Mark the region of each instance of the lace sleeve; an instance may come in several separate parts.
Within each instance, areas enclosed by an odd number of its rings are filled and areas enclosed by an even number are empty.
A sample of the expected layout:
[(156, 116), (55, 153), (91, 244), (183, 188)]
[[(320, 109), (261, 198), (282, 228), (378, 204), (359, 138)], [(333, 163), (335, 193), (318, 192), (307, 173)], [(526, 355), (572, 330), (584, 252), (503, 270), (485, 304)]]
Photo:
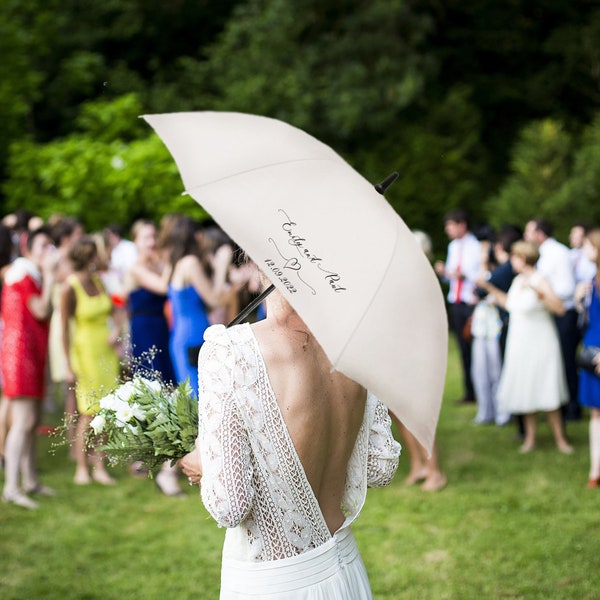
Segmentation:
[(377, 400), (369, 434), (368, 445), (367, 470), (367, 486), (372, 487), (381, 487), (389, 485), (397, 469), (401, 446), (393, 437), (391, 431), (391, 419), (387, 409), (381, 402)]
[(233, 374), (235, 359), (234, 349), (225, 329), (220, 325), (207, 329), (199, 360), (199, 443), (203, 472), (201, 487), (202, 501), (219, 526), (235, 527), (246, 518), (252, 505), (254, 494), (252, 483), (252, 468), (250, 460), (250, 445), (234, 395)]

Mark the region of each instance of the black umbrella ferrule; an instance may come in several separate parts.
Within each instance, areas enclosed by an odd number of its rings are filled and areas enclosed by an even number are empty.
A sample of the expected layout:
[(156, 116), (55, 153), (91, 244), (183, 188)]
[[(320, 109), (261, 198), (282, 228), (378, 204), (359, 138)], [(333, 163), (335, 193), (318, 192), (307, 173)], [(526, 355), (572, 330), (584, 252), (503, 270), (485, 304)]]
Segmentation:
[(399, 176), (399, 172), (393, 172), (380, 183), (374, 186), (376, 191), (381, 194), (384, 195), (386, 191), (390, 186)]

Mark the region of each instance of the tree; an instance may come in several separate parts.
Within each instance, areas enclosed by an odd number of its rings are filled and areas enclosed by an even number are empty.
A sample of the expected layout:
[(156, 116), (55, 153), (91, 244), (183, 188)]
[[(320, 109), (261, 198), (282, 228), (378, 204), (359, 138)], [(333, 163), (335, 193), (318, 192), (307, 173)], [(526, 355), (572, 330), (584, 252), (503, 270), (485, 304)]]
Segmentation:
[(486, 207), (490, 222), (497, 226), (509, 223), (522, 224), (536, 216), (544, 216), (556, 222), (568, 215), (569, 206), (559, 206), (554, 199), (560, 189), (568, 179), (573, 145), (573, 137), (560, 122), (548, 119), (531, 123), (523, 128), (512, 152), (510, 162), (510, 173), (498, 193), (487, 202)]
[(183, 188), (175, 163), (158, 137), (137, 118), (142, 108), (134, 95), (119, 98), (112, 102), (102, 100), (84, 105), (78, 121), (81, 130), (62, 139), (45, 144), (23, 141), (13, 143), (8, 166), (10, 177), (4, 187), (8, 209), (25, 206), (45, 218), (57, 212), (78, 216), (89, 229), (98, 229), (110, 222), (129, 224), (138, 217), (158, 218), (168, 212), (183, 212), (199, 219), (207, 215), (191, 198), (181, 195)]
[(563, 229), (567, 228), (578, 220), (589, 222), (598, 226), (600, 222), (600, 114), (598, 114), (592, 123), (583, 132), (582, 139), (573, 156), (573, 166), (569, 176), (560, 189), (549, 201), (549, 207), (553, 213), (559, 215), (564, 224)]

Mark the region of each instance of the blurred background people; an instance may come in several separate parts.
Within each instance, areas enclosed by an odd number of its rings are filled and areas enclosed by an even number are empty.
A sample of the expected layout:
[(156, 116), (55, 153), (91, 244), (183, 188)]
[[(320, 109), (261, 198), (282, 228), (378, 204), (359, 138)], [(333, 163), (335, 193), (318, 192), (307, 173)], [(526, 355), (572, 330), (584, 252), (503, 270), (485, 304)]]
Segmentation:
[(446, 213), (444, 219), (445, 231), (450, 241), (447, 254), (446, 262), (437, 261), (434, 266), (436, 272), (441, 278), (449, 283), (449, 290), (447, 298), (449, 305), (450, 326), (456, 337), (460, 352), (464, 386), (464, 395), (460, 402), (475, 402), (475, 393), (471, 375), (471, 341), (468, 336), (464, 334), (466, 325), (472, 314), (477, 300), (474, 293), (476, 280), (479, 276), (481, 268), (481, 252), (479, 240), (469, 231), (468, 214), (463, 209), (455, 209)]
[[(128, 309), (131, 359), (130, 370), (151, 378), (159, 376), (165, 384), (174, 384), (175, 378), (169, 348), (169, 329), (165, 313), (168, 285), (171, 272), (171, 266), (161, 259), (157, 250), (157, 228), (151, 220), (140, 219), (132, 225), (131, 236), (136, 248), (137, 258), (130, 268), (126, 271), (124, 281), (124, 292)], [(155, 479), (156, 484), (165, 495), (172, 496), (183, 495), (178, 483), (177, 468), (165, 463)]]
[[(0, 294), (3, 286), (5, 274), (9, 267), (13, 259), (13, 251), (12, 230), (6, 225), (0, 222)], [(3, 386), (0, 368), (0, 470), (4, 467), (5, 441), (9, 423), (9, 402), (1, 392)], [(2, 346), (1, 342), (2, 338), (3, 323), (0, 312), (0, 365), (1, 363), (1, 350)]]
[[(410, 471), (405, 481), (406, 485), (422, 484), (420, 488), (426, 491), (439, 491), (447, 485), (447, 478), (440, 466), (439, 455), (439, 449), (436, 439), (433, 445), (431, 456), (429, 456), (426, 450), (396, 416), (390, 410), (390, 416), (396, 425), (404, 446), (408, 450), (410, 462)], [(432, 242), (429, 235), (422, 231), (416, 230), (411, 233), (430, 261), (433, 256)]]
[[(583, 249), (587, 258), (596, 266), (596, 274), (592, 281), (579, 283), (575, 298), (582, 302), (584, 298), (590, 297), (589, 305), (585, 309), (587, 313), (586, 326), (583, 339), (583, 347), (600, 347), (600, 229), (593, 229), (587, 235), (583, 244)], [(600, 487), (600, 361), (594, 373), (584, 369), (580, 369), (579, 392), (580, 405), (590, 408), (589, 436), (590, 456), (590, 467), (587, 487), (592, 489)]]
[(519, 241), (513, 244), (511, 251), (512, 267), (517, 274), (507, 294), (486, 281), (480, 281), (481, 285), (488, 293), (493, 294), (495, 301), (509, 312), (510, 318), (504, 363), (497, 393), (499, 410), (504, 413), (524, 415), (525, 438), (519, 452), (528, 453), (536, 447), (537, 412), (546, 412), (558, 450), (568, 455), (574, 451), (565, 438), (560, 411), (560, 407), (567, 402), (568, 394), (554, 315), (564, 314), (563, 302), (554, 292), (548, 281), (534, 268), (540, 256), (537, 246), (531, 242)]
[(123, 227), (119, 224), (114, 223), (107, 226), (104, 230), (110, 257), (110, 267), (118, 272), (123, 277), (125, 273), (132, 265), (137, 257), (137, 250), (135, 244), (131, 241), (125, 238), (123, 234)]
[(199, 347), (203, 342), (204, 332), (209, 325), (208, 312), (220, 306), (227, 306), (232, 300), (235, 290), (228, 286), (225, 277), (227, 273), (215, 267), (214, 272), (219, 274), (219, 279), (211, 278), (206, 262), (206, 257), (202, 256), (196, 232), (197, 228), (194, 222), (186, 217), (181, 217), (173, 228), (170, 243), (170, 263), (172, 270), (168, 291), (172, 317), (172, 327), (170, 339), (170, 352), (178, 384), (189, 378), (193, 391), (198, 395), (198, 379), (197, 364), (192, 359), (189, 349)]
[(62, 287), (66, 279), (72, 272), (72, 266), (68, 254), (72, 246), (84, 233), (83, 226), (80, 221), (73, 217), (62, 216), (54, 221), (51, 231), (53, 240), (57, 250), (58, 258), (54, 284), (51, 292), (52, 308), (52, 314), (50, 322), (49, 345), (49, 362), (50, 388), (49, 392), (53, 402), (58, 396), (62, 400), (67, 428), (67, 436), (71, 445), (74, 440), (77, 412), (75, 392), (69, 380), (69, 374), (67, 368), (67, 360), (62, 339), (63, 331), (61, 312), (61, 305)]
[[(63, 291), (61, 306), (63, 325), (63, 340), (70, 382), (76, 385), (77, 406), (79, 415), (74, 445), (76, 462), (75, 483), (79, 485), (89, 484), (93, 480), (105, 485), (116, 483), (105, 468), (102, 453), (91, 449), (88, 443), (89, 425), (97, 409), (97, 401), (116, 386), (119, 374), (119, 359), (115, 348), (120, 334), (119, 322), (114, 322), (113, 330), (109, 328), (110, 318), (113, 314), (113, 304), (98, 274), (98, 249), (94, 240), (89, 236), (84, 236), (73, 245), (69, 253), (74, 272), (67, 277)], [(89, 470), (90, 462), (92, 467), (91, 476)], [(71, 329), (71, 321), (75, 322)]]
[(564, 304), (564, 311), (555, 315), (569, 395), (568, 401), (562, 410), (562, 416), (567, 421), (578, 420), (581, 416), (581, 410), (578, 400), (578, 377), (575, 357), (580, 338), (580, 334), (578, 326), (578, 315), (575, 309), (575, 277), (570, 253), (568, 248), (553, 238), (553, 224), (545, 219), (537, 218), (531, 220), (525, 225), (524, 239), (538, 245), (540, 258), (536, 267), (539, 272), (548, 281), (554, 292)]
[(478, 282), (477, 296), (481, 298), (474, 311), (471, 329), (472, 335), (472, 378), (476, 393), (478, 410), (474, 420), (475, 424), (494, 423), (502, 426), (508, 422), (510, 415), (499, 411), (497, 403), (497, 387), (500, 379), (506, 334), (508, 326), (508, 314), (505, 309), (496, 305), (486, 290), (481, 287), (481, 281), (486, 282), (506, 293), (509, 289), (515, 275), (510, 260), (510, 250), (513, 243), (520, 239), (521, 233), (516, 227), (506, 226), (501, 229), (493, 246), (495, 266), (491, 271), (485, 271)]
[(175, 379), (169, 352), (169, 329), (165, 314), (165, 306), (171, 269), (170, 265), (162, 260), (157, 251), (157, 229), (151, 220), (137, 220), (132, 227), (132, 238), (137, 248), (137, 258), (125, 275), (124, 288), (128, 311), (133, 369), (157, 372), (165, 383), (173, 383)]
[(28, 494), (50, 495), (54, 493), (51, 489), (40, 484), (36, 468), (35, 445), (35, 432), (40, 420), (45, 391), (45, 373), (48, 349), (49, 321), (51, 310), (51, 292), (54, 281), (57, 258), (48, 229), (42, 228), (27, 234), (24, 250), (24, 256), (16, 259), (6, 273), (2, 293), (2, 303), (1, 310), (4, 327), (2, 338), (2, 356), (1, 363), (4, 397), (10, 401), (10, 425), (5, 444), (5, 483), (2, 497), (4, 501), (30, 509), (37, 508), (37, 504)]
[(591, 282), (596, 274), (596, 265), (594, 261), (589, 259), (588, 252), (584, 251), (584, 246), (585, 240), (591, 230), (591, 226), (587, 223), (583, 222), (578, 222), (571, 227), (569, 235), (570, 255), (576, 284), (583, 282)]

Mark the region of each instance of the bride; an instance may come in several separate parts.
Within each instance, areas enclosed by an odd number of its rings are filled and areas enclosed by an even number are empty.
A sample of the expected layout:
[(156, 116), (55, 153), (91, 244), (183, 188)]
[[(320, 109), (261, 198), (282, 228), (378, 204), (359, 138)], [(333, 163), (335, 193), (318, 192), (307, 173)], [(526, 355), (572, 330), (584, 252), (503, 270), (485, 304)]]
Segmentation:
[(397, 468), (400, 446), (392, 436), (388, 411), (375, 396), (333, 368), (319, 344), (298, 315), (277, 291), (267, 298), (267, 319), (251, 325), (245, 324), (226, 329), (219, 325), (208, 328), (199, 361), (200, 419), (197, 448), (180, 462), (191, 483), (201, 483), (202, 501), (219, 526), (227, 527), (222, 560), (221, 599), (249, 598), (372, 598), (369, 583), (351, 528), (364, 503), (367, 488), (389, 485)]

